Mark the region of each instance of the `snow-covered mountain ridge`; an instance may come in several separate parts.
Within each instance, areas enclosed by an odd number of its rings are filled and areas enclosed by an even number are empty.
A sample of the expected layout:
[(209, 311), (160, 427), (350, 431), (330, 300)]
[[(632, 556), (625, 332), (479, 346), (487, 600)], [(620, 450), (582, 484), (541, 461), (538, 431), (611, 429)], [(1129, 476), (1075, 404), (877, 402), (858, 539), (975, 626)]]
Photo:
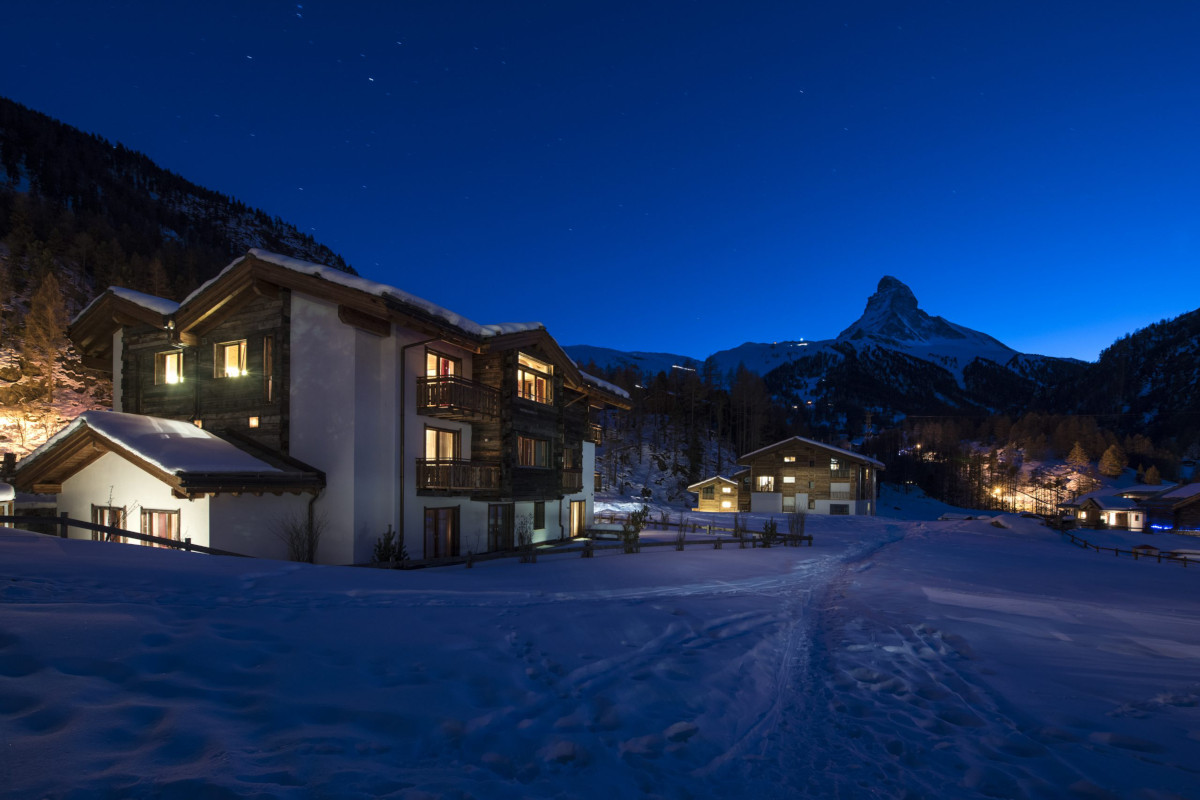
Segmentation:
[[(811, 341), (801, 339), (766, 343), (749, 342), (711, 354), (711, 365), (724, 377), (742, 366), (767, 378), (773, 390), (786, 402), (818, 407), (847, 402), (867, 408), (904, 413), (937, 413), (955, 409), (1003, 410), (1028, 402), (1035, 390), (1080, 365), (1072, 360), (1020, 353), (989, 335), (924, 312), (910, 288), (893, 276), (884, 276), (867, 302), (863, 314), (835, 338)], [(585, 345), (565, 348), (581, 365), (591, 362), (602, 368), (634, 367), (651, 375), (676, 365), (698, 366), (693, 358), (666, 353), (631, 353)]]

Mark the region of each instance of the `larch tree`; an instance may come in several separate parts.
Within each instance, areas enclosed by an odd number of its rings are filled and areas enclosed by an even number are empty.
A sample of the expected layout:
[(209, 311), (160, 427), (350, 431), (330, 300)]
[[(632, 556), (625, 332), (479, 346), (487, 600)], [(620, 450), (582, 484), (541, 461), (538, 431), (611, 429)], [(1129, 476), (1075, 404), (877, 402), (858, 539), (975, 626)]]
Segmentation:
[(1116, 478), (1121, 475), (1127, 463), (1127, 457), (1118, 444), (1112, 444), (1104, 452), (1099, 462), (1099, 471), (1104, 475), (1111, 478)]
[(1162, 481), (1159, 470), (1155, 465), (1151, 465), (1145, 472), (1145, 483), (1148, 485), (1160, 485)]
[(59, 282), (52, 271), (45, 275), (30, 302), (30, 309), (25, 321), (24, 354), (27, 362), (41, 372), (46, 402), (52, 402), (56, 382), (55, 375), (58, 357), (66, 345), (67, 310)]
[(1077, 472), (1081, 472), (1087, 469), (1090, 464), (1090, 460), (1089, 455), (1080, 442), (1076, 441), (1066, 459), (1068, 465)]

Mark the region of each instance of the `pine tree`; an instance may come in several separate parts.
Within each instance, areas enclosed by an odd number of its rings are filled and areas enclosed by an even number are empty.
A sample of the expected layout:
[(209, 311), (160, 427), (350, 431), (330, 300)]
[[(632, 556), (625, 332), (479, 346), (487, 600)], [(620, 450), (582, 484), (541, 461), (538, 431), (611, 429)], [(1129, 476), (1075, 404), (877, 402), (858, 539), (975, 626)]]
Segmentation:
[(1148, 485), (1160, 485), (1162, 481), (1159, 470), (1154, 464), (1146, 470), (1145, 477), (1145, 483)]
[(1099, 463), (1099, 471), (1104, 475), (1111, 478), (1116, 478), (1121, 475), (1126, 465), (1127, 461), (1125, 454), (1117, 444), (1112, 444), (1104, 452)]
[(57, 359), (66, 344), (67, 311), (59, 283), (53, 272), (46, 274), (30, 302), (30, 310), (25, 321), (25, 333), (24, 352), (26, 360), (41, 372), (46, 402), (52, 402), (55, 385), (55, 370)]

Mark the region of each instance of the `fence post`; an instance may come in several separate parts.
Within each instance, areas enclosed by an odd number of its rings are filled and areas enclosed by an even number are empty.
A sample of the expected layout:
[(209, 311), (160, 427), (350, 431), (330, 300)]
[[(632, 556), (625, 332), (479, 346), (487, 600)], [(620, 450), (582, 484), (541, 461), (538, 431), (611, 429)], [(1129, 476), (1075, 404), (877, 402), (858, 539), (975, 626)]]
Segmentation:
[(68, 538), (69, 517), (67, 512), (60, 512), (59, 521), (58, 525), (59, 529), (59, 537), (64, 539)]
[(187, 552), (191, 552), (192, 545), (192, 541), (191, 537), (186, 537), (184, 541), (184, 545), (183, 549)]

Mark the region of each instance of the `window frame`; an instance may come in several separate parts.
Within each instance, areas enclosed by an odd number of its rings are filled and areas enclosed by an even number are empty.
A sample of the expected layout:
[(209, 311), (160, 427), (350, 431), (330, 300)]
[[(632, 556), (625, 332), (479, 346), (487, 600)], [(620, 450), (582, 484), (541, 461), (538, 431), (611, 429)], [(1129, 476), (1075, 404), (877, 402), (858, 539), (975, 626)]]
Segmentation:
[[(180, 522), (180, 511), (167, 509), (150, 509), (142, 508), (141, 513), (141, 523), (140, 532), (149, 535), (178, 542), (182, 541)], [(167, 534), (152, 531), (156, 517), (165, 517), (169, 521)], [(152, 542), (144, 542), (144, 544), (156, 547), (171, 549), (169, 545)]]
[(709, 485), (701, 488), (701, 499), (708, 500), (714, 500), (716, 495), (715, 490), (715, 486)]
[(535, 501), (533, 505), (533, 522), (532, 529), (536, 531), (546, 530), (546, 503), (543, 501)]
[(755, 492), (765, 492), (769, 493), (775, 491), (774, 486), (774, 475), (761, 475), (756, 476), (755, 485)]
[[(516, 375), (516, 390), (519, 398), (547, 405), (554, 405), (553, 371), (554, 365), (519, 351)], [(527, 383), (532, 387), (527, 389)], [(539, 387), (545, 391), (539, 392)]]
[[(247, 339), (240, 339), (214, 343), (214, 362), (213, 373), (215, 379), (229, 379), (248, 376), (247, 363)], [(229, 363), (227, 359), (229, 349), (237, 347), (236, 355), (238, 364), (235, 371), (232, 375), (229, 370)]]
[[(424, 455), (425, 461), (444, 462), (461, 461), (461, 430), (426, 425), (424, 429), (425, 433)], [(450, 438), (452, 454), (444, 455), (442, 451), (443, 435), (448, 435)], [(430, 433), (435, 434), (433, 454), (430, 454)]]
[[(91, 505), (91, 519), (94, 524), (106, 526), (125, 530), (127, 513), (125, 507), (111, 506)], [(92, 530), (92, 540), (123, 543), (127, 542), (127, 537)], [(113, 516), (117, 518), (116, 524), (109, 518)]]
[[(425, 370), (425, 377), (430, 378), (461, 377), (462, 373), (462, 366), (461, 359), (432, 348), (427, 347), (425, 351), (426, 355)], [(448, 366), (450, 371), (443, 371), (443, 366)], [(431, 367), (431, 359), (433, 359), (433, 364)]]
[[(550, 469), (550, 459), (549, 440), (517, 434), (517, 466), (523, 468)], [(543, 463), (537, 463), (540, 452)]]
[[(183, 349), (174, 349), (154, 353), (154, 385), (179, 385), (184, 382)], [(167, 367), (168, 359), (176, 355), (178, 359), (176, 374), (176, 380), (170, 380), (170, 372)]]

